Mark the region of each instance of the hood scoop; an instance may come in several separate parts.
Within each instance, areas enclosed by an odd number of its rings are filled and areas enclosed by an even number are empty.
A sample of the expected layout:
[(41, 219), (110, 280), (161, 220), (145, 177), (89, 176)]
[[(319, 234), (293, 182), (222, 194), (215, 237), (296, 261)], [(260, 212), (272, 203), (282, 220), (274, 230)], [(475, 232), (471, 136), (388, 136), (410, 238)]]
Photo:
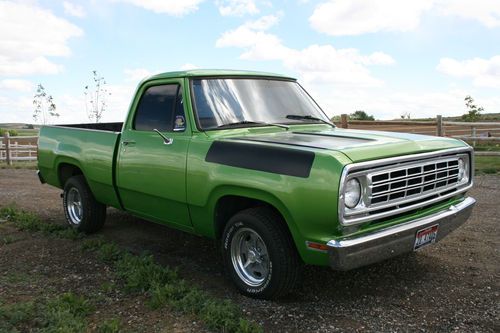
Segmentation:
[(263, 135), (259, 135), (239, 137), (233, 138), (237, 140), (248, 141), (252, 141), (299, 146), (323, 149), (336, 149), (360, 145), (369, 143), (376, 140), (371, 139), (339, 135), (331, 133), (317, 132), (293, 132), (289, 133), (285, 132), (283, 133), (279, 133)]

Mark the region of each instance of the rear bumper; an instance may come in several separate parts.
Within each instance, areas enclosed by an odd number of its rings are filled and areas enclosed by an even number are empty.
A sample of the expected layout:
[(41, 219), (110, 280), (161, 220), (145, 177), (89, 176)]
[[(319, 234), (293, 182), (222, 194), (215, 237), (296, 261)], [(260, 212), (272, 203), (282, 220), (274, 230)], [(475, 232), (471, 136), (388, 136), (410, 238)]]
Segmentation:
[(439, 241), (466, 221), (469, 217), (476, 202), (473, 198), (467, 197), (464, 201), (445, 210), (426, 217), (355, 238), (339, 240), (332, 240), (327, 243), (329, 249), (330, 265), (333, 269), (340, 270), (348, 270), (363, 266), (390, 258), (405, 253), (413, 251), (416, 231), (439, 223), (439, 227), (436, 241)]
[(37, 175), (41, 184), (45, 184), (46, 182), (42, 175), (41, 174), (40, 170), (37, 170)]

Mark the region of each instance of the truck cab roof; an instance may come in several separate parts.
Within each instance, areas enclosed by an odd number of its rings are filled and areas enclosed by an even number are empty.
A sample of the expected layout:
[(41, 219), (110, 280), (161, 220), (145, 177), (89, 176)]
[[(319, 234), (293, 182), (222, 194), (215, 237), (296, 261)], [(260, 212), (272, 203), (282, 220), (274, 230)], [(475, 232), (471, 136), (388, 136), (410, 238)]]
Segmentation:
[(210, 69), (196, 69), (194, 70), (179, 71), (167, 72), (158, 74), (148, 77), (143, 81), (148, 81), (158, 79), (164, 79), (186, 77), (225, 77), (236, 76), (240, 77), (244, 76), (249, 77), (263, 77), (283, 79), (290, 80), (296, 80), (296, 78), (280, 74), (267, 72), (252, 71), (232, 70)]

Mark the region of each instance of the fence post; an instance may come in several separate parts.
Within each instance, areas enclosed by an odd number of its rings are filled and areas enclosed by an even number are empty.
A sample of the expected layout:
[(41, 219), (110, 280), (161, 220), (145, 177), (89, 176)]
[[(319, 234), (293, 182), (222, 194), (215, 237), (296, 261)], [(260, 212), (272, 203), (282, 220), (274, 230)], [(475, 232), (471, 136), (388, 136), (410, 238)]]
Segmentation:
[(348, 115), (346, 114), (341, 114), (341, 127), (345, 129), (349, 128), (348, 127)]
[[(474, 138), (476, 137), (476, 128), (477, 127), (473, 126), (471, 128), (471, 136)], [(476, 145), (476, 140), (475, 139), (472, 142), (474, 149)]]
[(10, 136), (8, 131), (6, 131), (4, 135), (4, 141), (6, 156), (6, 161), (7, 165), (12, 165), (10, 150), (10, 140), (9, 136)]
[(436, 121), (437, 129), (437, 136), (444, 136), (445, 134), (442, 118), (442, 115), (437, 115)]

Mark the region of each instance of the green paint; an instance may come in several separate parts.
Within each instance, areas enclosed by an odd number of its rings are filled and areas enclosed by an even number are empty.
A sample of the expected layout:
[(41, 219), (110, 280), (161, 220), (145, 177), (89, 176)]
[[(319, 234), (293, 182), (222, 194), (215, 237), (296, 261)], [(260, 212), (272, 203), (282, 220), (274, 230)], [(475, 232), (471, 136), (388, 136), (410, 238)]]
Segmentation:
[[(186, 231), (215, 238), (215, 208), (219, 200), (226, 196), (239, 196), (260, 200), (273, 206), (283, 215), (302, 258), (307, 264), (328, 265), (327, 254), (306, 249), (305, 240), (325, 243), (330, 240), (360, 234), (428, 215), (440, 209), (445, 209), (462, 198), (454, 199), (435, 207), (373, 225), (363, 225), (353, 230), (340, 227), (337, 216), (338, 192), (340, 177), (343, 167), (350, 163), (459, 147), (465, 147), (464, 143), (455, 139), (398, 133), (336, 129), (323, 124), (298, 123), (291, 125), (289, 130), (272, 126), (252, 127), (201, 132), (196, 127), (191, 98), (189, 80), (194, 77), (235, 76), (275, 78), (289, 80), (294, 79), (276, 74), (254, 72), (198, 70), (160, 74), (149, 78), (140, 83), (121, 133), (52, 126), (42, 126), (40, 133), (38, 166), (44, 179), (53, 186), (62, 187), (58, 172), (61, 165), (74, 165), (82, 171), (97, 200), (107, 205), (126, 210), (137, 216)], [(279, 137), (293, 132), (310, 132), (325, 140), (335, 140), (340, 137), (344, 138), (344, 144), (335, 145), (328, 149), (300, 146), (292, 147), (314, 152), (315, 156), (309, 179), (240, 168), (205, 162), (205, 157), (213, 141), (250, 136)], [(184, 110), (186, 119), (186, 129), (182, 132), (163, 133), (174, 141), (171, 145), (165, 145), (161, 137), (153, 131), (137, 131), (131, 128), (136, 108), (143, 91), (149, 86), (166, 83), (177, 83), (182, 85)], [(135, 145), (123, 146), (125, 140), (135, 140)], [(258, 143), (265, 145), (276, 143)]]

